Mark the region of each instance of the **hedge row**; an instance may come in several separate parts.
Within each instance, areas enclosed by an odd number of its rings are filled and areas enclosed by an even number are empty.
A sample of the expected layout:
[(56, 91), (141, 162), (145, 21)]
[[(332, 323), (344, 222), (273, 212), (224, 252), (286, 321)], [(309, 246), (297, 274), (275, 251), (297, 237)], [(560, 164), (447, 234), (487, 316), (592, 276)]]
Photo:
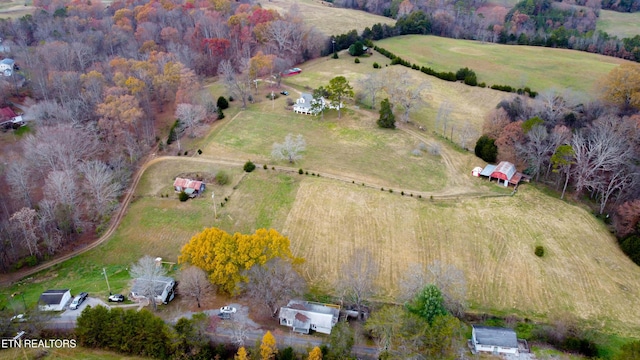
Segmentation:
[[(443, 80), (453, 82), (461, 80), (467, 85), (472, 86), (486, 87), (485, 82), (479, 83), (477, 81), (477, 77), (474, 71), (468, 68), (462, 68), (457, 71), (457, 73), (449, 72), (438, 72), (429, 67), (421, 66), (416, 64), (412, 64), (408, 61), (379, 46), (374, 46), (374, 50), (391, 60), (391, 65), (396, 65), (398, 64), (412, 69), (420, 71), (428, 75), (436, 77)], [(529, 96), (533, 98), (537, 96), (537, 92), (532, 91), (529, 87), (519, 88), (514, 88), (508, 85), (492, 85), (491, 89), (509, 92), (515, 92), (521, 95), (527, 94)]]

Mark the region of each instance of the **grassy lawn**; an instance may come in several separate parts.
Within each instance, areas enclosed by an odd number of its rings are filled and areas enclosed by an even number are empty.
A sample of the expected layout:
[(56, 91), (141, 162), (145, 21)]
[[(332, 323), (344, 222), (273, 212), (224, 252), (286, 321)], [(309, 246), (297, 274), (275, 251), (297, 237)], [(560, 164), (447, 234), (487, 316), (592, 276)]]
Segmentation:
[[(363, 57), (360, 64), (354, 64), (354, 57), (343, 51), (338, 59), (331, 59), (327, 57), (313, 60), (301, 65), (303, 73), (286, 79), (285, 84), (293, 86), (300, 91), (304, 91), (328, 84), (329, 80), (338, 75), (344, 75), (350, 82), (357, 94), (362, 89), (357, 82), (372, 72), (377, 72), (382, 78), (391, 79), (402, 77), (411, 77), (415, 83), (427, 84), (428, 88), (423, 93), (423, 100), (427, 105), (410, 114), (412, 121), (426, 128), (429, 132), (433, 131), (442, 132), (442, 128), (435, 126), (435, 120), (441, 104), (446, 101), (452, 106), (446, 137), (452, 136), (450, 130), (454, 129), (453, 138), (456, 143), (459, 139), (459, 132), (468, 122), (475, 129), (477, 138), (480, 134), (484, 117), (493, 108), (504, 98), (511, 96), (510, 94), (493, 90), (467, 86), (461, 83), (454, 83), (441, 80), (402, 66), (387, 66), (391, 61), (376, 52), (370, 57)], [(376, 108), (379, 108), (379, 102), (387, 96), (384, 90), (377, 95)], [(360, 104), (364, 109), (371, 105), (369, 99), (365, 99), (365, 104)], [(377, 70), (372, 67), (375, 61), (383, 67)], [(379, 115), (375, 109), (370, 116), (376, 119)]]
[(468, 67), (477, 73), (479, 82), (484, 82), (489, 86), (493, 84), (508, 85), (518, 87), (527, 86), (538, 92), (554, 88), (562, 91), (568, 89), (586, 96), (592, 94), (596, 81), (618, 65), (627, 61), (621, 59), (571, 50), (524, 46), (512, 46), (451, 39), (432, 36), (422, 36), (412, 35), (379, 40), (378, 45), (405, 59), (417, 64), (430, 67), (437, 71), (456, 71), (460, 68)]
[(338, 35), (354, 29), (361, 33), (366, 27), (370, 27), (377, 23), (387, 24), (391, 25), (395, 24), (395, 20), (390, 18), (376, 15), (367, 12), (335, 7), (328, 3), (317, 0), (271, 0), (260, 4), (266, 9), (275, 9), (281, 14), (287, 13), (293, 4), (296, 4), (300, 14), (303, 18), (306, 24), (312, 24), (321, 32), (327, 35)]
[[(416, 141), (400, 131), (381, 130), (375, 125), (373, 120), (357, 113), (352, 112), (338, 120), (334, 112), (326, 114), (324, 119), (281, 111), (265, 112), (253, 108), (242, 113), (213, 136), (211, 146), (206, 148), (205, 154), (242, 154), (241, 159), (250, 159), (260, 162), (275, 163), (270, 156), (273, 142), (282, 142), (288, 133), (304, 135), (307, 145), (307, 149), (302, 160), (292, 166), (298, 167), (311, 171), (323, 171), (345, 175), (360, 182), (375, 182), (382, 186), (402, 186), (422, 191), (430, 191), (442, 188), (446, 180), (443, 165), (439, 158), (426, 155), (421, 157), (413, 156), (410, 152), (418, 146)], [(279, 165), (290, 166), (285, 162), (278, 162)]]
[(600, 15), (596, 25), (597, 29), (605, 32), (610, 35), (614, 35), (620, 38), (631, 37), (636, 35), (640, 35), (640, 13), (625, 13), (607, 10), (600, 10)]

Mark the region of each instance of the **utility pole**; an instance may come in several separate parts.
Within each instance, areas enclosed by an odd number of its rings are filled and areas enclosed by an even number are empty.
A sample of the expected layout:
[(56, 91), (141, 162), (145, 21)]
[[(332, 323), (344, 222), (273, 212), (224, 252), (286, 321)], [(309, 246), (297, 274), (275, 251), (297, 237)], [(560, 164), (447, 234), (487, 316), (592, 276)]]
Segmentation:
[(107, 275), (106, 270), (103, 266), (103, 273), (105, 277), (105, 278), (108, 288), (110, 296), (112, 294), (111, 291)]
[(215, 199), (215, 195), (212, 191), (212, 200), (214, 208), (214, 219), (217, 219), (217, 213)]

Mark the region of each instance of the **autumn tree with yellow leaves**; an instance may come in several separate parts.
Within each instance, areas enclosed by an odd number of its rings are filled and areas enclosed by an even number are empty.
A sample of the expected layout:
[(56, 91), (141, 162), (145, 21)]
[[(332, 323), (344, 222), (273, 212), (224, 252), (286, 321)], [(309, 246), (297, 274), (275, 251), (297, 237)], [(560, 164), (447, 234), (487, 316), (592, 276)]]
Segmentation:
[(249, 360), (248, 354), (245, 348), (246, 347), (240, 347), (238, 350), (237, 354), (235, 355), (234, 360)]
[(623, 64), (610, 71), (608, 75), (601, 80), (600, 84), (600, 88), (603, 100), (625, 108), (633, 107), (640, 110), (640, 65), (628, 63), (630, 64)]
[(310, 352), (308, 358), (308, 360), (322, 360), (322, 352), (320, 348), (316, 346)]
[(260, 347), (260, 354), (262, 360), (270, 360), (274, 359), (277, 353), (276, 340), (270, 331), (267, 331), (263, 337)]
[(273, 258), (280, 258), (290, 261), (294, 264), (302, 263), (303, 259), (294, 257), (291, 252), (289, 239), (273, 229), (258, 229), (254, 234), (247, 234), (235, 233), (231, 235), (219, 228), (208, 228), (196, 235), (182, 248), (178, 263), (189, 263), (202, 269), (208, 273), (210, 281), (217, 286), (220, 291), (231, 294), (237, 292), (239, 283), (246, 280), (243, 272), (250, 269), (255, 265), (263, 265)]

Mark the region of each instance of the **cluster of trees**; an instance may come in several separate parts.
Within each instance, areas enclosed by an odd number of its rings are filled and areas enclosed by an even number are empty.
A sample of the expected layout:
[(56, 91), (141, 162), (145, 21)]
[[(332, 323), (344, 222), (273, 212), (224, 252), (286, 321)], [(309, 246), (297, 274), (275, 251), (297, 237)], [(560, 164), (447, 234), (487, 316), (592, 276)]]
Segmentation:
[[(40, 0), (33, 3), (39, 9), (32, 15), (0, 21), (4, 44), (12, 52), (6, 55), (19, 62), (26, 81), (20, 95), (29, 95), (38, 102), (29, 109), (35, 134), (24, 137), (7, 158), (9, 165), (1, 173), (3, 184), (13, 190), (2, 195), (3, 208), (0, 214), (0, 270), (4, 271), (27, 264), (34, 264), (76, 240), (80, 234), (104, 229), (136, 162), (161, 139), (155, 114), (168, 108), (175, 109), (176, 122), (166, 142), (176, 141), (185, 130), (193, 137), (196, 124), (206, 119), (224, 116), (213, 99), (199, 97), (201, 77), (220, 73), (237, 80), (240, 92), (230, 88), (228, 93), (246, 104), (252, 81), (260, 76), (279, 73), (299, 61), (318, 55), (326, 38), (304, 24), (295, 7), (285, 16), (257, 6), (226, 0), (193, 3), (173, 2), (137, 2), (115, 1), (106, 7), (100, 2), (82, 1), (70, 3), (56, 0)], [(0, 105), (7, 106), (14, 85), (2, 80), (0, 85)]]
[[(638, 96), (640, 89), (637, 81), (628, 81), (639, 77), (640, 65), (624, 65), (614, 69), (601, 83), (602, 101), (583, 102), (570, 93), (551, 90), (543, 92), (535, 99), (520, 97), (504, 100), (498, 104), (497, 109), (488, 115), (483, 126), (484, 136), (479, 139), (476, 148), (476, 153), (488, 161), (496, 154), (493, 146), (497, 147), (497, 160), (509, 161), (524, 169), (534, 180), (555, 183), (564, 196), (566, 190), (570, 187), (577, 198), (589, 199), (597, 204), (597, 212), (602, 215), (607, 211), (614, 216), (618, 235), (623, 240), (637, 233), (635, 229), (639, 216), (638, 209), (632, 205), (640, 196), (640, 169), (637, 160), (640, 156), (640, 121)], [(635, 240), (630, 240), (626, 247), (630, 253), (639, 254)]]

